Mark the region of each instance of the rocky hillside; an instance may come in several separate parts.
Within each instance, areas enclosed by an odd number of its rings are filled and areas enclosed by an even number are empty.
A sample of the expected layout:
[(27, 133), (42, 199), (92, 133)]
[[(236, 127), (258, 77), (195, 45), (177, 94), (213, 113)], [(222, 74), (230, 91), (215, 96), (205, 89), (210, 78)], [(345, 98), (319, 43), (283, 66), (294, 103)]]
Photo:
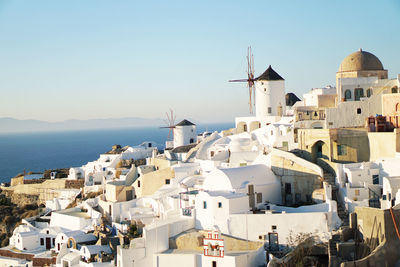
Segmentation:
[(9, 238), (12, 234), (15, 227), (18, 226), (23, 218), (28, 218), (39, 214), (40, 208), (37, 204), (27, 204), (25, 201), (19, 202), (18, 201), (19, 205), (13, 202), (12, 198), (8, 197), (2, 192), (0, 192), (0, 246), (2, 247), (7, 246), (9, 242)]

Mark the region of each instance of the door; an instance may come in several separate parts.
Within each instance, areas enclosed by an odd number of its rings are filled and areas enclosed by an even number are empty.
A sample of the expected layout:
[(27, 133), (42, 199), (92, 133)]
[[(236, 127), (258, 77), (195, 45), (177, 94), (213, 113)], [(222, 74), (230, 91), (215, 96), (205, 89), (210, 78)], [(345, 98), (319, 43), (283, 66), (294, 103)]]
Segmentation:
[(51, 247), (51, 238), (47, 237), (46, 238), (46, 250), (50, 249)]
[(249, 201), (249, 205), (252, 210), (255, 208), (255, 200), (254, 189), (254, 185), (248, 185), (248, 191)]
[(285, 183), (285, 204), (288, 205), (292, 204), (292, 196), (291, 183)]
[(278, 235), (278, 233), (268, 233), (269, 246), (269, 250), (271, 251), (275, 251), (279, 250)]

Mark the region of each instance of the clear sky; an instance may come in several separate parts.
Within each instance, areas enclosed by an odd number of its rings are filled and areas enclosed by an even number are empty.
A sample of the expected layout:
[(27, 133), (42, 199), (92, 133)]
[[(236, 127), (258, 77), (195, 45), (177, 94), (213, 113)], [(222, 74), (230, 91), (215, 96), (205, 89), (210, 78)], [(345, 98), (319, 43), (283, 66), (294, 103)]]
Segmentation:
[(180, 118), (186, 117), (205, 122), (224, 122), (233, 121), (234, 116), (248, 116), (248, 99), (246, 85), (227, 83), (229, 79), (246, 78), (246, 48), (251, 44), (254, 54), (256, 75), (261, 74), (269, 64), (286, 80), (286, 92), (293, 92), (299, 96), (314, 87), (321, 87), (335, 82), (335, 74), (343, 58), (361, 47), (379, 57), (392, 79), (400, 72), (400, 0), (378, 1), (305, 1), (235, 1), (231, 0), (173, 1), (82, 1), (0, 0), (0, 117), (54, 121), (77, 119), (130, 117), (143, 117), (147, 118), (164, 117), (165, 112), (171, 107)]

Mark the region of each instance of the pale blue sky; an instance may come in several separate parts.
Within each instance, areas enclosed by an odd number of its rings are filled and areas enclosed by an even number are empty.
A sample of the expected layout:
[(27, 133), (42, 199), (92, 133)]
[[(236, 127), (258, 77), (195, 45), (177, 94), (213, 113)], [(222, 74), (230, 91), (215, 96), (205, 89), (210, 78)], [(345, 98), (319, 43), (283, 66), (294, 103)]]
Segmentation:
[(256, 75), (261, 74), (269, 64), (286, 79), (286, 91), (295, 93), (300, 96), (311, 88), (334, 84), (335, 74), (342, 59), (361, 47), (379, 57), (393, 79), (400, 71), (400, 55), (399, 51), (400, 35), (400, 1), (216, 1), (52, 1), (10, 1), (0, 0), (0, 117), (8, 117), (54, 121), (69, 119), (79, 119), (125, 117), (164, 117), (165, 111), (172, 107), (180, 118), (186, 117), (205, 122), (233, 121), (234, 116), (248, 115), (248, 98), (245, 84), (231, 84), (228, 79), (245, 78), (246, 62), (245, 58), (247, 46), (253, 46)]

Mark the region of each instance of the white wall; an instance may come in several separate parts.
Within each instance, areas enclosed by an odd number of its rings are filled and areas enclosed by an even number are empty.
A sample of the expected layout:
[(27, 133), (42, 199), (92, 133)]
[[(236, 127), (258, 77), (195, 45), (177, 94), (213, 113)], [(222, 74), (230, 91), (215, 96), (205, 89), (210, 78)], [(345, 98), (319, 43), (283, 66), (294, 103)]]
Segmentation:
[(62, 227), (69, 230), (82, 230), (89, 226), (92, 226), (92, 220), (88, 218), (86, 218), (75, 216), (70, 216), (70, 215), (57, 212), (52, 212), (51, 217), (50, 223), (50, 227), (57, 226)]
[[(174, 129), (174, 148), (177, 147), (197, 142), (197, 137), (196, 126), (194, 125), (189, 125), (187, 126), (176, 126)], [(192, 140), (193, 138), (193, 142), (189, 142)]]
[[(285, 85), (284, 80), (270, 81), (265, 81), (261, 80), (256, 82), (255, 100), (256, 110), (256, 117), (260, 118), (267, 116), (278, 116), (278, 106), (281, 105), (282, 107), (282, 115), (285, 114), (286, 107), (285, 92)], [(267, 112), (269, 107), (271, 108), (271, 113)]]
[[(229, 233), (227, 222), (230, 213), (248, 212), (249, 208), (249, 203), (247, 195), (238, 195), (242, 197), (236, 198), (226, 198), (222, 196), (211, 196), (206, 192), (200, 192), (196, 197), (195, 203), (196, 221), (196, 229), (212, 229), (213, 225), (218, 225), (222, 233)], [(222, 205), (220, 209), (218, 205), (219, 201)], [(206, 209), (204, 209), (204, 202), (206, 202)]]
[(39, 233), (35, 231), (30, 231), (28, 235), (21, 234), (21, 233), (16, 234), (15, 241), (15, 247), (21, 250), (31, 250), (37, 248), (39, 245)]
[(332, 213), (316, 212), (312, 212), (308, 213), (286, 213), (274, 214), (270, 213), (264, 214), (234, 214), (229, 217), (229, 223), (230, 235), (241, 238), (248, 239), (254, 241), (259, 241), (259, 236), (263, 236), (268, 234), (268, 232), (273, 232), (272, 228), (273, 224), (277, 227), (275, 231), (278, 233), (279, 244), (287, 244), (287, 239), (291, 234), (294, 238), (297, 234), (304, 233), (312, 233), (324, 238), (329, 238), (330, 234), (330, 227), (333, 224), (337, 225), (337, 218), (333, 218), (327, 215)]

